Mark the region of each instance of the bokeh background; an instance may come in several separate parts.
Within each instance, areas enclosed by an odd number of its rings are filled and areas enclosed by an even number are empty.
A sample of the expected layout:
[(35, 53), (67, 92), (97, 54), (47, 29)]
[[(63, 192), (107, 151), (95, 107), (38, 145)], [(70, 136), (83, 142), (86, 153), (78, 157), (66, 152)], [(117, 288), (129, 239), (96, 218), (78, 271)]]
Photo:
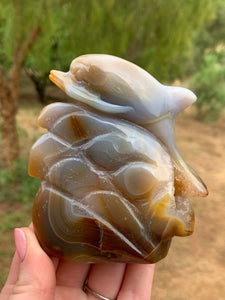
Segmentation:
[(174, 239), (168, 256), (157, 264), (153, 287), (152, 300), (159, 300), (200, 300), (225, 299), (225, 212), (224, 205), (225, 183), (225, 117), (224, 113), (225, 101), (225, 0), (129, 0), (41, 0), (37, 1), (19, 0), (1, 0), (0, 5), (0, 226), (0, 288), (4, 285), (14, 251), (13, 228), (30, 224), (33, 200), (39, 184), (38, 180), (31, 178), (27, 175), (27, 166), (30, 147), (43, 132), (37, 125), (37, 118), (43, 106), (49, 103), (59, 101), (69, 101), (66, 96), (50, 83), (48, 76), (50, 69), (67, 70), (73, 58), (85, 53), (105, 53), (120, 56), (135, 63), (144, 68), (164, 84), (185, 86), (192, 89), (198, 96), (197, 103), (179, 116), (176, 125), (176, 136), (179, 149), (185, 159), (201, 176), (209, 188), (209, 197), (202, 199), (191, 199), (195, 210), (196, 218), (195, 232), (191, 237)]

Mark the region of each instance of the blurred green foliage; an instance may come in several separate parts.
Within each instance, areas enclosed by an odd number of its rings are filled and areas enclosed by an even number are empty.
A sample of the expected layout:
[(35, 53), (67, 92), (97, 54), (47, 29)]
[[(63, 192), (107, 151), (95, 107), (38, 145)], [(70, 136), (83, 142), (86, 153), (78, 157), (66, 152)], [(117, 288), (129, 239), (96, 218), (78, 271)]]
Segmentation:
[(1, 0), (0, 5), (0, 65), (5, 68), (5, 72), (9, 71), (14, 59), (15, 59), (14, 54), (18, 49), (18, 45), (23, 43), (27, 38), (30, 34), (32, 29), (37, 23), (42, 22), (43, 16), (43, 7), (45, 1), (41, 0), (37, 1), (33, 1), (32, 4), (26, 0)]
[(203, 63), (200, 69), (195, 73), (191, 79), (191, 84), (193, 88), (198, 95), (198, 101), (196, 102), (197, 112), (197, 117), (201, 120), (207, 121), (211, 121), (216, 120), (223, 111), (225, 104), (225, 47), (215, 50), (205, 54), (203, 58)]
[(191, 72), (194, 72), (199, 69), (199, 68), (204, 61), (204, 54), (210, 50), (208, 49), (215, 50), (218, 46), (219, 45), (224, 45), (225, 41), (225, 0), (217, 0), (217, 6), (216, 13), (210, 23), (204, 25), (198, 35), (195, 37), (193, 51), (193, 57), (194, 67)]
[(205, 121), (212, 121), (218, 119), (223, 112), (225, 107), (225, 0), (219, 0), (216, 14), (211, 22), (206, 26), (204, 26), (199, 34), (196, 38), (195, 43), (196, 46), (193, 52), (194, 67), (192, 70), (193, 75), (191, 76), (190, 85), (198, 96), (198, 99), (196, 103), (197, 113), (197, 119)]
[[(33, 72), (29, 73), (41, 98), (44, 90), (49, 82), (48, 77), (49, 70), (54, 69), (67, 70), (72, 59), (82, 54), (91, 53), (107, 53), (122, 57), (134, 62), (144, 68), (159, 80), (170, 84), (175, 79), (191, 75), (195, 72), (209, 67), (206, 49), (213, 49), (220, 44), (224, 44), (225, 24), (225, 0), (203, 0), (199, 1), (193, 0), (135, 0), (131, 1), (123, 0), (41, 0), (31, 2), (27, 0), (1, 0), (0, 5), (0, 66), (4, 67), (5, 74), (9, 71), (12, 64), (13, 56), (20, 42), (26, 40), (33, 28), (39, 23), (41, 29), (41, 33), (29, 53), (25, 62), (26, 69)], [(197, 85), (193, 86), (201, 100), (198, 102), (204, 102), (202, 92), (206, 87), (199, 88), (200, 80)], [(220, 58), (216, 63), (221, 63)], [(208, 97), (204, 101), (208, 103)]]
[(214, 16), (219, 0), (203, 0), (199, 1), (193, 0), (168, 0), (135, 0), (131, 1), (123, 0), (78, 0), (74, 1), (70, 0), (65, 1), (55, 0), (40, 0), (31, 2), (27, 0), (2, 0), (0, 5), (1, 43), (0, 61), (9, 67), (18, 41), (25, 40), (36, 23), (41, 23), (41, 33), (26, 62), (26, 66), (31, 67), (42, 75), (48, 73), (51, 68), (67, 69), (72, 59), (82, 54), (89, 53), (104, 53), (113, 54), (130, 60), (145, 68), (160, 80), (170, 81), (185, 74), (189, 63), (194, 37)]
[(80, 0), (76, 1), (66, 1), (64, 2), (56, 1), (52, 10), (47, 10), (40, 37), (30, 53), (27, 64), (43, 74), (48, 73), (53, 68), (67, 70), (72, 59), (82, 54), (91, 53), (106, 53), (116, 55), (127, 59), (134, 62), (144, 68), (160, 80), (170, 81), (176, 78), (184, 75), (189, 66), (189, 62), (193, 41), (195, 36), (201, 29), (203, 25), (207, 24), (214, 17), (217, 5), (217, 0), (203, 0), (199, 1), (193, 0), (185, 1), (169, 0), (171, 1), (157, 0), (136, 0), (132, 1), (122, 0), (109, 0), (105, 1), (99, 0)]

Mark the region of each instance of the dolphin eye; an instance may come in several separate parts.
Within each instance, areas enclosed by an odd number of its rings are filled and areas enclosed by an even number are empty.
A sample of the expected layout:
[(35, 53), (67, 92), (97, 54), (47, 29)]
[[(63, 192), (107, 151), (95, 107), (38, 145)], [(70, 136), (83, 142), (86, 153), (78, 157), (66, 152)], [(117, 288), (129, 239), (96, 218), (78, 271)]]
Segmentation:
[(77, 64), (72, 65), (74, 64), (71, 64), (70, 71), (77, 81), (82, 81), (83, 79), (83, 74), (85, 70), (86, 69), (84, 65), (79, 63), (75, 63)]
[(83, 79), (83, 70), (79, 69), (78, 69), (75, 75), (75, 76), (78, 81), (82, 81)]

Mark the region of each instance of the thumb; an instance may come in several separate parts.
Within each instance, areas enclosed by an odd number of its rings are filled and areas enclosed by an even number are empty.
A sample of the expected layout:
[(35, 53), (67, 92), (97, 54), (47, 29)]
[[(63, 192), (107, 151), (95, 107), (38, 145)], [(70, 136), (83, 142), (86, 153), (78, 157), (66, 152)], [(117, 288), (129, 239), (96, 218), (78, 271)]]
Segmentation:
[(17, 253), (20, 260), (21, 261), (19, 270), (18, 279), (13, 290), (10, 300), (26, 300), (31, 299), (35, 300), (37, 299), (50, 300), (54, 299), (55, 283), (55, 273), (54, 266), (52, 261), (42, 249), (39, 244), (34, 233), (31, 228), (16, 228), (14, 232), (16, 248)]

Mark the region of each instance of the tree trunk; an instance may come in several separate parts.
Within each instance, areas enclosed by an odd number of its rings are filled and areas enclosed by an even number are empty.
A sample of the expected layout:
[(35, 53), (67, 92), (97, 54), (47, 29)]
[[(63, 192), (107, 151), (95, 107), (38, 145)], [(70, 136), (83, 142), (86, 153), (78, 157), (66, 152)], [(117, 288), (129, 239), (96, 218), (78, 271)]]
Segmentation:
[(1, 113), (2, 125), (1, 123), (3, 142), (4, 140), (4, 148), (3, 146), (4, 153), (3, 153), (7, 167), (11, 167), (13, 162), (19, 158), (19, 143), (17, 131), (16, 126), (16, 122), (17, 104), (13, 98), (15, 95), (15, 89), (12, 93), (13, 84), (10, 86), (3, 81), (3, 78), (0, 74), (0, 95)]
[(6, 167), (11, 167), (14, 161), (19, 158), (19, 140), (17, 132), (16, 123), (16, 116), (18, 108), (19, 96), (21, 77), (22, 66), (31, 47), (35, 41), (40, 32), (40, 27), (38, 24), (32, 31), (26, 40), (21, 44), (19, 40), (16, 48), (15, 49), (13, 62), (8, 82), (5, 81), (1, 67), (0, 70), (0, 103), (1, 107), (2, 129), (2, 134), (4, 145), (4, 155), (6, 162)]
[(47, 81), (46, 79), (48, 74), (40, 75), (35, 71), (30, 68), (25, 68), (25, 71), (27, 75), (31, 80), (34, 85), (34, 87), (38, 95), (38, 99), (39, 101), (42, 105), (46, 105), (47, 104), (46, 97), (46, 93)]

